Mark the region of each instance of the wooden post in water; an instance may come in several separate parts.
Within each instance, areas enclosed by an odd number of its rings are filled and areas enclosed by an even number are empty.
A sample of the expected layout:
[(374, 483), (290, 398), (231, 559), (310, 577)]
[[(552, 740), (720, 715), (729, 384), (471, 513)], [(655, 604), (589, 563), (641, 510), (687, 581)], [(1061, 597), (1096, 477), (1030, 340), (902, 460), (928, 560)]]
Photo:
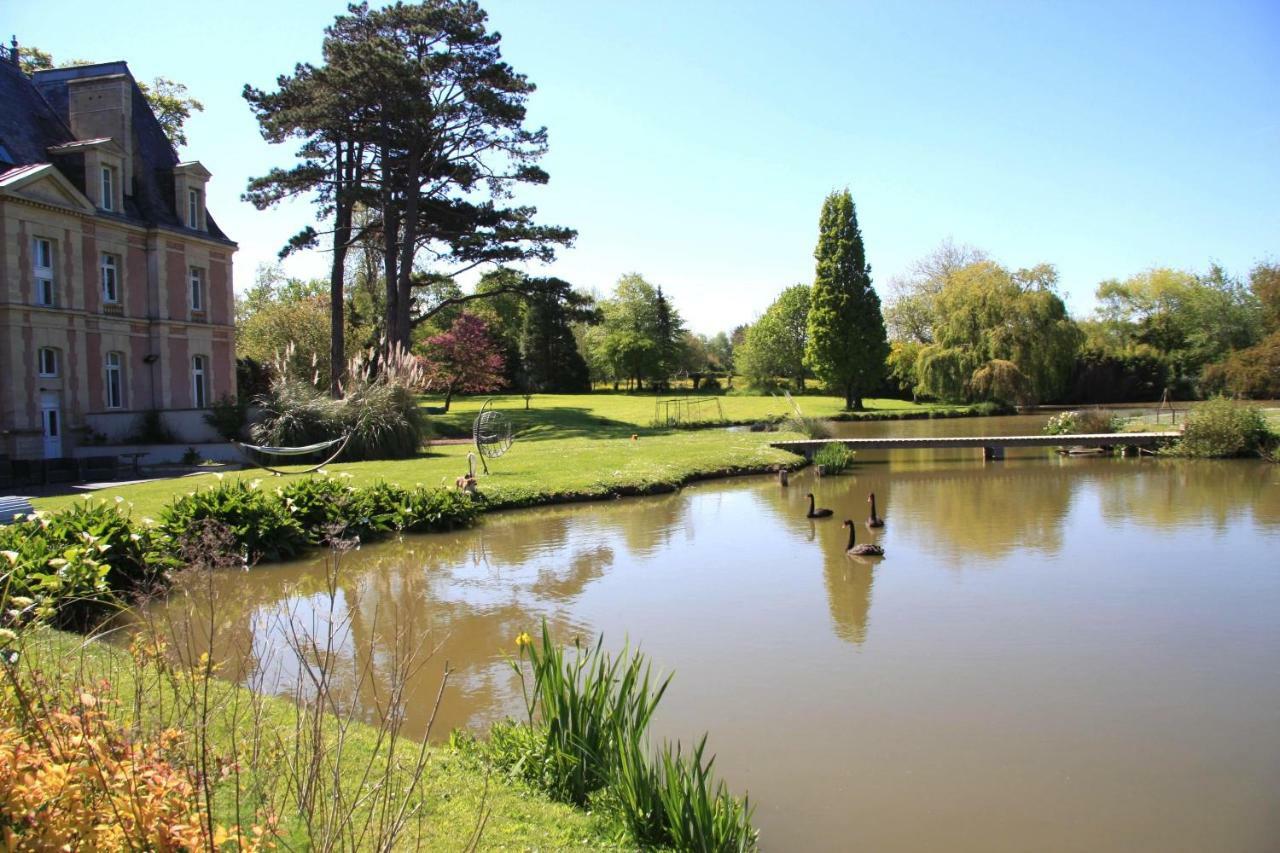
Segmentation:
[(1002, 461), (1005, 457), (1005, 448), (1002, 446), (985, 446), (983, 449), (983, 455), (984, 461)]

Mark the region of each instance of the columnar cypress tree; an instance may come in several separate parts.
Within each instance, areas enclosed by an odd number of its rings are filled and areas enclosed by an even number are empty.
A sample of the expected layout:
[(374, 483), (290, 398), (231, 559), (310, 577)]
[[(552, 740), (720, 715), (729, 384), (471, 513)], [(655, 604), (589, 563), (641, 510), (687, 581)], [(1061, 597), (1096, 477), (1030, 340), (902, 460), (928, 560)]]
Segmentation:
[(815, 281), (811, 291), (805, 364), (830, 388), (844, 394), (846, 408), (861, 409), (863, 395), (874, 390), (882, 382), (889, 349), (880, 300), (872, 286), (870, 272), (851, 194), (846, 190), (832, 193), (825, 199), (820, 219), (820, 233), (815, 251), (816, 265)]

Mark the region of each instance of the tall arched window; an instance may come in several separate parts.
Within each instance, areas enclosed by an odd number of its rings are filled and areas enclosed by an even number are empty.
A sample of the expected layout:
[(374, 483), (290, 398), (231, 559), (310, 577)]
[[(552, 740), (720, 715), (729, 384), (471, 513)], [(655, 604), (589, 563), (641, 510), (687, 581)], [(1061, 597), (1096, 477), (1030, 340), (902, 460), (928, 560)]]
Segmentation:
[(192, 356), (192, 370), (191, 374), (193, 407), (200, 409), (207, 407), (208, 387), (208, 365), (207, 358), (202, 355)]
[(106, 407), (112, 409), (123, 408), (123, 360), (121, 354), (117, 352), (107, 352), (105, 359), (105, 397)]

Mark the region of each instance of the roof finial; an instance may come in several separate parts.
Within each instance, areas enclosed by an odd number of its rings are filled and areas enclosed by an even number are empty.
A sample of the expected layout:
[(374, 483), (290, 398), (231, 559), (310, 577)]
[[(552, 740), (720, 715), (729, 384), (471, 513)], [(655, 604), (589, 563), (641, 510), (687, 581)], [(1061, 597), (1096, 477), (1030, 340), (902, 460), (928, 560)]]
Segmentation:
[(11, 61), (13, 65), (20, 66), (19, 45), (15, 34), (11, 36)]

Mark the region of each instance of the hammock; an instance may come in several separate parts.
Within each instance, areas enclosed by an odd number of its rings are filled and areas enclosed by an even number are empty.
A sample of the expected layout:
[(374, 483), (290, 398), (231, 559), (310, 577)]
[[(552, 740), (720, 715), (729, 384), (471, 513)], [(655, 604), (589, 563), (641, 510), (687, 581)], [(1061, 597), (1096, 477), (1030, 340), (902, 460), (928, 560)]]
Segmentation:
[[(243, 457), (249, 464), (280, 475), (288, 475), (312, 473), (334, 461), (344, 450), (350, 438), (350, 434), (335, 439), (299, 447), (281, 447), (259, 446), (238, 442), (233, 442)], [(270, 456), (300, 456), (325, 450), (338, 444), (337, 449), (325, 460), (311, 467), (301, 471), (285, 471), (260, 463), (243, 451), (247, 450)]]

